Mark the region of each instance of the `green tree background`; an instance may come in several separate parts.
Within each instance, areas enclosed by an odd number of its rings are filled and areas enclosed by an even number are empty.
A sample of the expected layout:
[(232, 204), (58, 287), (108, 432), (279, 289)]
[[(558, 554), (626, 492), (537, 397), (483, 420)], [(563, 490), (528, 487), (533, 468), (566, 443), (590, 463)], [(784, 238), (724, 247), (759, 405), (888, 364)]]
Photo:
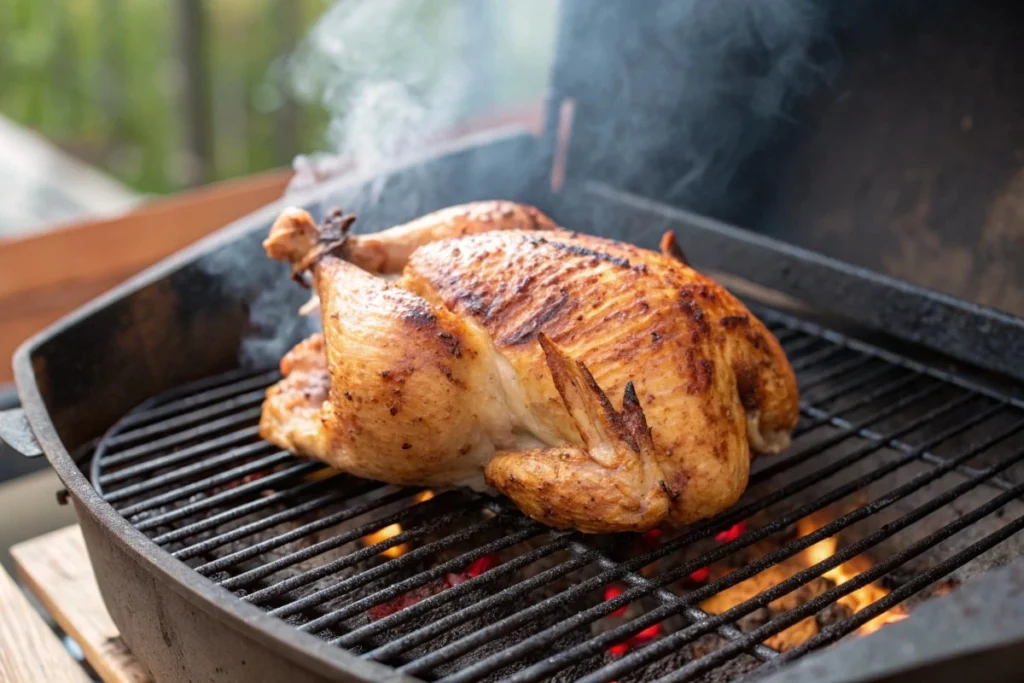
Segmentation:
[[(322, 150), (328, 115), (317, 101), (296, 101), (282, 75), (283, 58), (290, 54), (321, 15), (332, 5), (332, 0), (3, 0), (0, 4), (0, 114), (37, 131), (62, 148), (100, 168), (141, 193), (166, 193), (192, 185), (288, 165), (297, 153)], [(491, 77), (505, 84), (491, 104), (498, 106), (543, 95), (551, 58), (556, 7), (554, 0), (409, 0), (413, 20), (422, 24), (424, 39), (437, 38), (442, 18), (453, 12), (467, 13), (465, 21), (478, 21), (482, 10), (490, 26), (491, 61), (498, 65)], [(449, 58), (459, 59), (458, 50), (452, 46)], [(197, 92), (206, 94), (198, 106), (194, 97)]]

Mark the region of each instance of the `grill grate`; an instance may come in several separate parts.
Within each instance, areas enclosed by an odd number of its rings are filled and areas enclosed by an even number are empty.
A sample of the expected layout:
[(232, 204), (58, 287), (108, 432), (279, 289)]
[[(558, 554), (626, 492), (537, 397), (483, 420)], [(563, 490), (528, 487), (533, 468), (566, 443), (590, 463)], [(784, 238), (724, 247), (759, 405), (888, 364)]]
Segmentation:
[[(411, 676), (454, 683), (493, 680), (665, 681), (730, 680), (755, 669), (765, 671), (847, 636), (899, 603), (908, 605), (1024, 550), (1015, 534), (1024, 524), (1024, 407), (1010, 398), (772, 310), (756, 310), (784, 346), (801, 383), (802, 415), (789, 453), (756, 462), (744, 500), (720, 516), (675, 533), (597, 537), (547, 528), (523, 517), (505, 501), (463, 491), (428, 493), (338, 475), (316, 463), (298, 460), (259, 439), (256, 426), (264, 388), (277, 379), (277, 372), (232, 372), (156, 397), (121, 419), (98, 444), (90, 469), (94, 485), (135, 527), (198, 573), (299, 628)], [(830, 538), (840, 541), (836, 551), (748, 590), (716, 613), (707, 604), (770, 573)], [(856, 612), (836, 605), (870, 583), (889, 591)], [(804, 638), (780, 647), (777, 638), (811, 619), (814, 625)], [(854, 575), (841, 582), (824, 576), (861, 558)], [(822, 523), (801, 535), (794, 532), (802, 520), (827, 513)], [(816, 586), (816, 592), (783, 608), (778, 601)]]

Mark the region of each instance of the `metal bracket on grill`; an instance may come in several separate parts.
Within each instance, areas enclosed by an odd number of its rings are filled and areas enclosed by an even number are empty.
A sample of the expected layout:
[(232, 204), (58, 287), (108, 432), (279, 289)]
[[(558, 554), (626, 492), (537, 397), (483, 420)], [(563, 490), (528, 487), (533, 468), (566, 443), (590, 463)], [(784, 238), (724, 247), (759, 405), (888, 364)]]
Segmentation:
[(32, 432), (23, 410), (18, 408), (0, 412), (0, 445), (5, 444), (25, 457), (34, 458), (43, 454), (42, 450)]

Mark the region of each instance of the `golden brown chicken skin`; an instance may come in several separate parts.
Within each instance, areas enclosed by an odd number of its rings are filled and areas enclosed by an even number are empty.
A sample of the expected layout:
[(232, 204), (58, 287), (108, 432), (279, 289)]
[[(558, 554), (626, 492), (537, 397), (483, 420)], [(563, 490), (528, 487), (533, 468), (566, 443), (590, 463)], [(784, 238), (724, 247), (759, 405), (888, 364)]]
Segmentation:
[[(523, 512), (547, 524), (590, 532), (631, 531), (688, 523), (716, 514), (735, 502), (745, 489), (752, 451), (772, 453), (785, 448), (798, 414), (798, 393), (792, 372), (775, 338), (736, 298), (686, 265), (670, 234), (663, 241), (661, 254), (617, 242), (564, 231), (534, 208), (503, 202), (485, 202), (449, 209), (372, 236), (346, 236), (338, 215), (321, 231), (304, 211), (282, 213), (265, 245), (269, 254), (312, 272), (324, 324), (323, 339), (293, 350), (286, 378), (268, 393), (261, 429), (264, 437), (296, 453), (318, 458), (355, 475), (401, 484), (490, 486), (510, 497)], [(309, 386), (322, 386), (293, 357), (315, 355), (315, 343), (323, 343), (325, 362), (319, 371), (330, 387), (326, 401)], [(377, 275), (401, 274), (390, 283)]]

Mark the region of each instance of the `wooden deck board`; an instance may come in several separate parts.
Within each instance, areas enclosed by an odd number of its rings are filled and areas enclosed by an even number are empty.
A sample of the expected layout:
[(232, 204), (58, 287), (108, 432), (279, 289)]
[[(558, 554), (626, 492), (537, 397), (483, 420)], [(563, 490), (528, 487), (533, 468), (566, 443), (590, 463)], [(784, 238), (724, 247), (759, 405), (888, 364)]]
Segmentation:
[(51, 683), (87, 683), (90, 679), (34, 609), (11, 577), (0, 568), (0, 683), (37, 683), (44, 681)]
[(80, 530), (76, 524), (36, 538), (13, 547), (11, 551), (23, 581), (65, 632), (73, 638), (82, 649), (89, 664), (106, 683), (150, 683), (152, 679), (149, 673), (131, 654), (120, 638), (118, 629), (110, 618), (99, 592)]

